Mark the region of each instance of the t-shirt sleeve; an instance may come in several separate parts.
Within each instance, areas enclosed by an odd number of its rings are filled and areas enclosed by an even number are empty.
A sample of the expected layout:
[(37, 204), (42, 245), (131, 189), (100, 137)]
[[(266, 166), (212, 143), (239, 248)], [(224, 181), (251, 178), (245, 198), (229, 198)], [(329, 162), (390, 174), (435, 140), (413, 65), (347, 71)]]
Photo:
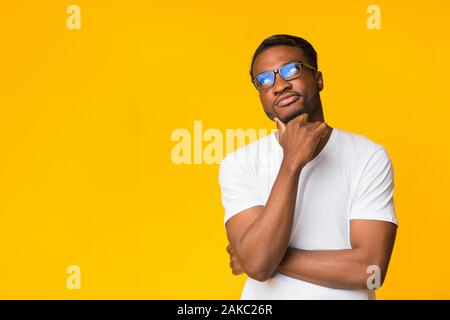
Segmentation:
[(245, 165), (237, 163), (222, 161), (219, 171), (219, 182), (221, 190), (221, 198), (224, 209), (225, 209), (224, 224), (233, 216), (242, 211), (251, 207), (259, 205), (265, 205), (264, 201), (262, 200), (255, 187), (252, 186), (248, 179), (244, 174)]
[(392, 163), (386, 150), (384, 147), (374, 152), (364, 167), (353, 199), (350, 214), (350, 219), (359, 219), (387, 221), (398, 225), (394, 205), (394, 201), (393, 197), (394, 191), (394, 176)]

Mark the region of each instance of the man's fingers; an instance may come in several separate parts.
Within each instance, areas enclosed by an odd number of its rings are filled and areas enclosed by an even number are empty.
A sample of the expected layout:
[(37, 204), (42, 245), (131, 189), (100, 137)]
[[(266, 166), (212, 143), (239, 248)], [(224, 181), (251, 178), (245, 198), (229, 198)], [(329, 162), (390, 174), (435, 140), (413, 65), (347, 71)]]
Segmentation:
[(227, 249), (226, 247), (227, 252), (231, 255), (233, 253), (232, 248), (230, 244), (228, 244)]
[(319, 124), (315, 129), (319, 131), (327, 131), (324, 129), (327, 129), (327, 124), (324, 122), (323, 122)]
[(325, 137), (328, 132), (328, 127), (326, 123), (325, 122), (321, 122), (320, 124), (314, 125), (313, 130), (316, 135), (321, 138)]
[(239, 261), (235, 255), (233, 250), (231, 244), (228, 244), (226, 248), (226, 249), (230, 256), (230, 260), (229, 265), (232, 270), (232, 274), (235, 275), (239, 275), (243, 273), (244, 273), (242, 269)]
[(306, 113), (303, 113), (291, 120), (289, 123), (292, 123), (294, 125), (300, 125), (308, 121), (308, 113), (304, 112)]
[(229, 265), (232, 270), (232, 272), (234, 275), (238, 275), (243, 273), (245, 271), (243, 271), (239, 261), (237, 258), (231, 258), (230, 261)]
[(286, 125), (280, 120), (276, 117), (274, 119), (277, 125), (277, 129), (278, 127), (280, 138), (283, 135), (286, 129)]
[(322, 139), (324, 137), (326, 137), (326, 136), (329, 132), (330, 128), (327, 126), (325, 126), (325, 128), (322, 133), (322, 137), (321, 135)]
[(232, 273), (235, 275), (239, 275), (245, 272), (239, 267), (233, 266), (230, 268), (232, 269)]
[(315, 129), (321, 125), (323, 123), (320, 121), (316, 121), (312, 123), (311, 123), (310, 127), (313, 129)]

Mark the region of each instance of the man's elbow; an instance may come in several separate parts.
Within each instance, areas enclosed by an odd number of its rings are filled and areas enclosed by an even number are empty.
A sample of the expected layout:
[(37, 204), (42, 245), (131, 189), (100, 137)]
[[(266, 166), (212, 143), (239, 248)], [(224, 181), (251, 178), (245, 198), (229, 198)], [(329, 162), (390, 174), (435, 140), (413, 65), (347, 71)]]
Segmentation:
[(251, 278), (260, 282), (264, 282), (270, 279), (270, 273), (260, 272), (250, 272), (246, 274)]
[(262, 282), (266, 281), (271, 278), (271, 274), (272, 275), (274, 270), (270, 270), (272, 269), (266, 264), (262, 263), (257, 264), (253, 263), (249, 263), (244, 269), (247, 275), (251, 278), (258, 281)]
[(384, 284), (387, 272), (387, 266), (384, 265), (386, 264), (380, 263), (375, 263), (371, 264), (368, 264), (366, 268), (366, 273), (364, 278), (361, 284), (364, 288), (371, 289), (380, 289), (383, 285)]

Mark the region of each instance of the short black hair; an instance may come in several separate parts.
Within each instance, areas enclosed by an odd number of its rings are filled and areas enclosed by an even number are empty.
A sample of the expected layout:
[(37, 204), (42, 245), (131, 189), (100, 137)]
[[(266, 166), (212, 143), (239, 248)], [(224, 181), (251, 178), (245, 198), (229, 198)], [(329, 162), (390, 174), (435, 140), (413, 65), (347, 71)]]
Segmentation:
[(267, 49), (275, 46), (284, 45), (296, 47), (300, 48), (308, 60), (308, 64), (309, 63), (318, 71), (317, 58), (317, 53), (311, 44), (306, 40), (302, 38), (296, 36), (284, 34), (279, 34), (270, 36), (263, 40), (256, 50), (253, 56), (250, 68), (250, 75), (253, 79), (253, 65), (255, 60), (257, 56)]

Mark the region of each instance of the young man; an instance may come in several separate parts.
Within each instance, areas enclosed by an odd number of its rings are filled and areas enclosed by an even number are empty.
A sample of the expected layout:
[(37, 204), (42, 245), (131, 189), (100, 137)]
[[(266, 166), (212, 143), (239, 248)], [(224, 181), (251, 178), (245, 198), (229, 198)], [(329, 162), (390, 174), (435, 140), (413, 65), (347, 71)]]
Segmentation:
[(373, 289), (381, 286), (385, 278), (396, 235), (397, 225), (393, 199), (394, 185), (392, 163), (385, 148), (363, 136), (328, 126), (324, 121), (320, 92), (323, 88), (322, 72), (318, 71), (316, 52), (310, 43), (301, 38), (288, 35), (274, 35), (264, 40), (253, 55), (250, 72), (265, 112), (270, 119), (275, 121), (278, 129), (275, 133), (249, 144), (226, 156), (220, 165), (219, 180), (225, 212), (225, 225), (229, 242), (227, 249), (233, 274), (247, 273), (248, 277), (240, 299), (371, 299), (375, 297)]

